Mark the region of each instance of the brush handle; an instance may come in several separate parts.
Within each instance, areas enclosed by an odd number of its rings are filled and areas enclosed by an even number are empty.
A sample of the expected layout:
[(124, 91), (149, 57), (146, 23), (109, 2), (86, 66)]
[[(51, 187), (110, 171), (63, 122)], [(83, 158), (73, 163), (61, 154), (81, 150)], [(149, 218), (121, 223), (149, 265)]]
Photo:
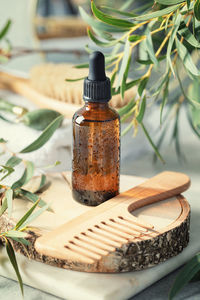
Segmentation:
[[(0, 72), (0, 89), (6, 89), (10, 91), (14, 92), (28, 99), (39, 107), (42, 108), (47, 108), (55, 110), (61, 113), (67, 117), (67, 118), (71, 118), (76, 111), (80, 108), (78, 105), (68, 103), (64, 103), (60, 101), (46, 96), (38, 92), (32, 87), (31, 88), (31, 83), (29, 79), (26, 79), (2, 72)], [(45, 83), (48, 85), (48, 82)]]

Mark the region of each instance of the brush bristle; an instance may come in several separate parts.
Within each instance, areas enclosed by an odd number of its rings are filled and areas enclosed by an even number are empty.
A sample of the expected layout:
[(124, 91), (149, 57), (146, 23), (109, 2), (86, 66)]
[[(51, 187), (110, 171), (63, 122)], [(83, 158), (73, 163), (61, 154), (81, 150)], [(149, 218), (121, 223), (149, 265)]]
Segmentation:
[[(67, 82), (66, 79), (75, 79), (89, 76), (88, 75), (88, 69), (76, 69), (73, 65), (69, 64), (61, 64), (45, 63), (33, 67), (30, 73), (30, 78), (31, 86), (36, 90), (42, 94), (54, 99), (58, 100), (62, 102), (74, 104), (79, 105), (83, 104), (82, 93), (83, 95), (83, 80), (72, 82)], [(110, 103), (112, 107), (119, 108), (127, 104), (130, 100), (136, 93), (136, 88), (132, 88), (125, 92), (125, 96), (123, 101), (120, 95), (116, 95), (112, 97)], [(106, 75), (109, 76), (109, 74)]]

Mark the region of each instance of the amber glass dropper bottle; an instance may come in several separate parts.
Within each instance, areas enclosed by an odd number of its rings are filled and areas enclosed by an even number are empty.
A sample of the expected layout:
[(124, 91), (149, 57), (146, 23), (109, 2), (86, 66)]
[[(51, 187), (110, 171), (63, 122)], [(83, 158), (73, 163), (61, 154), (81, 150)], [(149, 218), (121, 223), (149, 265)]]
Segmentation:
[(110, 79), (105, 74), (105, 66), (104, 55), (100, 52), (96, 51), (90, 55), (89, 68), (89, 74), (84, 83), (84, 93), (83, 98), (85, 102), (84, 106), (73, 115), (73, 150), (72, 173), (72, 188), (73, 198), (79, 202), (87, 205), (94, 206), (98, 205), (107, 200), (115, 196), (119, 193), (120, 152), (120, 118), (117, 112), (113, 109), (109, 107), (108, 102), (111, 98), (111, 94)]

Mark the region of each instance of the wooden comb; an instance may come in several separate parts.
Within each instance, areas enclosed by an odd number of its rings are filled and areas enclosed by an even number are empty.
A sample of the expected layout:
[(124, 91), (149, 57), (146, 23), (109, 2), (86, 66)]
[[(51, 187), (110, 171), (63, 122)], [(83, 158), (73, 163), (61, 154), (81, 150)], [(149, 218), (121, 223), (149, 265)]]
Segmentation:
[(145, 237), (151, 238), (153, 234), (159, 235), (159, 232), (155, 231), (152, 225), (146, 223), (133, 216), (130, 212), (142, 207), (171, 197), (179, 194), (187, 189), (190, 184), (190, 180), (188, 176), (182, 173), (165, 171), (137, 186), (113, 198), (75, 218), (54, 230), (45, 234), (37, 239), (35, 245), (36, 250), (41, 254), (53, 257), (57, 259), (65, 260), (70, 263), (75, 264), (77, 270), (77, 265), (82, 265), (78, 269), (85, 271), (90, 271), (90, 265), (97, 264), (101, 259), (115, 251), (116, 248), (120, 248), (127, 244), (136, 240)]

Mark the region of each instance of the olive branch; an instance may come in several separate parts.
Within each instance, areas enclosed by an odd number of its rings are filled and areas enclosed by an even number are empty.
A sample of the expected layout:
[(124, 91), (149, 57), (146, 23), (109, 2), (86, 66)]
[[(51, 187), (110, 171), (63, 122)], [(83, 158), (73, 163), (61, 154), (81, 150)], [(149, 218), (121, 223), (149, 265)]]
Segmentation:
[[(92, 16), (85, 11), (82, 7), (79, 8), (81, 16), (88, 24), (88, 35), (95, 44), (101, 47), (113, 49), (106, 56), (106, 63), (107, 69), (111, 70), (112, 95), (120, 94), (123, 100), (125, 91), (137, 85), (137, 96), (126, 105), (118, 110), (122, 121), (131, 120), (122, 134), (127, 133), (133, 126), (135, 135), (139, 126), (141, 127), (154, 150), (157, 157), (164, 161), (160, 153), (160, 149), (170, 122), (174, 120), (172, 139), (175, 143), (176, 151), (180, 159), (182, 155), (180, 150), (179, 133), (179, 124), (180, 110), (185, 107), (189, 124), (196, 135), (200, 138), (200, 100), (198, 95), (200, 91), (199, 85), (200, 79), (200, 71), (197, 66), (198, 58), (194, 62), (195, 52), (199, 52), (200, 44), (200, 0), (191, 0), (186, 1), (180, 0), (162, 0), (150, 1), (134, 9), (134, 4), (139, 4), (139, 1), (128, 1), (119, 9), (103, 6), (99, 9), (93, 0), (91, 2)], [(159, 137), (157, 143), (153, 142), (144, 123), (147, 107), (155, 104), (160, 104), (160, 124)], [(170, 91), (170, 85), (175, 80), (180, 87), (178, 93), (175, 94), (176, 98), (169, 97)], [(143, 72), (139, 77), (129, 80), (134, 76), (133, 72), (136, 68)], [(87, 67), (87, 63), (75, 66), (78, 68)], [(179, 71), (182, 66), (184, 69), (182, 77)], [(154, 78), (156, 74), (161, 74), (160, 79)], [(91, 52), (90, 48), (86, 45), (86, 51)]]
[[(35, 141), (17, 153), (13, 153), (7, 146), (7, 141), (0, 137), (0, 146), (3, 150), (1, 154), (9, 153), (10, 157), (4, 165), (0, 165), (0, 193), (1, 197), (0, 218), (7, 210), (9, 219), (11, 217), (14, 198), (22, 198), (35, 203), (28, 211), (17, 223), (13, 228), (5, 232), (0, 231), (0, 240), (4, 242), (6, 246), (6, 250), (11, 263), (15, 271), (20, 287), (20, 288), (23, 295), (23, 285), (14, 250), (13, 245), (13, 241), (17, 242), (24, 246), (25, 251), (27, 252), (26, 246), (30, 245), (27, 239), (28, 235), (28, 224), (40, 215), (46, 210), (53, 212), (49, 205), (44, 202), (38, 194), (46, 185), (46, 176), (42, 173), (39, 185), (33, 192), (31, 192), (22, 187), (29, 182), (33, 177), (35, 168), (33, 162), (19, 158), (20, 154), (32, 152), (42, 147), (51, 137), (63, 121), (64, 116), (60, 115), (52, 121), (45, 129)], [(10, 186), (4, 184), (1, 182), (15, 171), (15, 167), (21, 163), (24, 164), (24, 171), (21, 177)], [(35, 213), (34, 210), (37, 206), (41, 207)]]

